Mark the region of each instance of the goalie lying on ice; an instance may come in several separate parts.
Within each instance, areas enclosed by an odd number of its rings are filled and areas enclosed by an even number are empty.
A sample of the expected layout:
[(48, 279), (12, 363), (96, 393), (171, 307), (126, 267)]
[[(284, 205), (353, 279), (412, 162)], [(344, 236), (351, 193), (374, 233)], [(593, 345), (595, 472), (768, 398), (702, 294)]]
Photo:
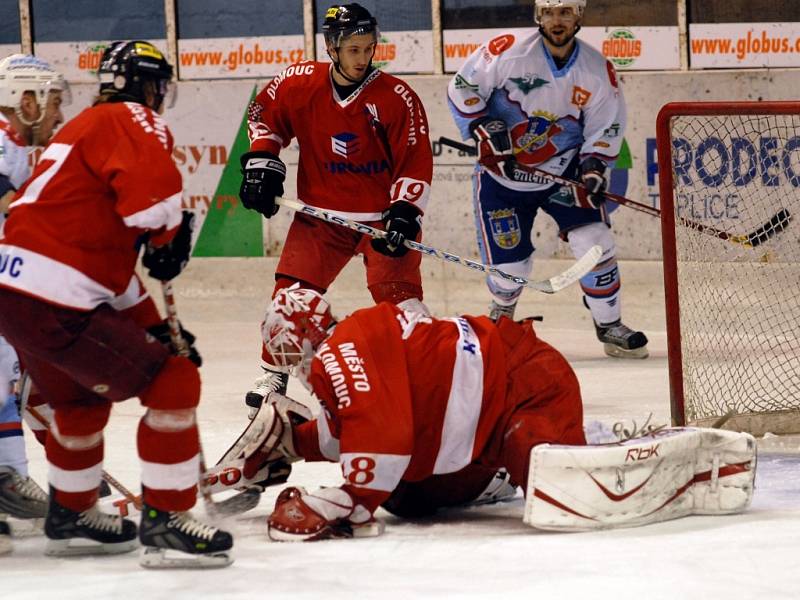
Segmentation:
[(245, 475), (249, 477), (271, 463), (323, 460), (340, 462), (345, 480), (341, 486), (310, 492), (292, 486), (283, 490), (269, 519), (269, 535), (272, 540), (288, 541), (376, 535), (382, 528), (372, 513), (399, 492), (478, 467), (507, 469), (513, 483), (526, 486), (525, 521), (533, 526), (560, 530), (636, 525), (699, 512), (707, 514), (738, 512), (750, 502), (755, 463), (755, 445), (751, 436), (713, 430), (671, 429), (618, 444), (586, 447), (580, 391), (575, 374), (561, 353), (537, 337), (529, 321), (515, 322), (503, 316), (495, 323), (486, 317), (433, 318), (401, 310), (388, 302), (360, 310), (336, 324), (326, 300), (316, 292), (295, 287), (279, 291), (267, 312), (263, 328), (265, 345), (277, 365), (289, 366), (320, 401), (324, 412), (315, 419), (306, 407), (277, 393), (271, 394), (245, 432), (222, 460), (244, 460)]

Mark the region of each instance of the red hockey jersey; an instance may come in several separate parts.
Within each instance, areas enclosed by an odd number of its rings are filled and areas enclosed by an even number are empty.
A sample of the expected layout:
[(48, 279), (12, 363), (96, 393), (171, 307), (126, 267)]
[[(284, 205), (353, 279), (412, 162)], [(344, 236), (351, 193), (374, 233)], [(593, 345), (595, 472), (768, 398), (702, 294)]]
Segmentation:
[(15, 197), (0, 243), (0, 285), (70, 308), (89, 310), (104, 302), (113, 303), (122, 296), (137, 297), (140, 283), (133, 275), (137, 257), (137, 237), (150, 230), (154, 243), (165, 243), (170, 240), (181, 221), (182, 178), (171, 156), (173, 138), (166, 124), (155, 112), (138, 103), (112, 103), (99, 105), (85, 110), (61, 129), (44, 151), (32, 176)]
[(249, 133), (252, 151), (267, 151), (277, 154), (296, 137), (300, 148), (297, 184), (299, 199), (310, 205), (339, 212), (348, 218), (360, 221), (376, 221), (392, 201), (402, 200), (411, 202), (424, 212), (429, 197), (432, 174), (432, 156), (426, 115), (421, 101), (404, 81), (375, 69), (348, 98), (339, 99), (330, 75), (331, 64), (309, 61), (293, 65), (282, 72), (263, 89), (251, 105), (249, 113)]
[(315, 422), (321, 456), (341, 463), (346, 481), (344, 488), (360, 503), (372, 512), (385, 501), (401, 480), (416, 481), (434, 474), (452, 473), (471, 463), (485, 448), (493, 431), (506, 412), (506, 389), (507, 375), (506, 352), (497, 329), (487, 317), (461, 317), (441, 320), (405, 313), (392, 304), (383, 304), (356, 312), (337, 326), (332, 335), (318, 350), (312, 365), (309, 380), (315, 394), (327, 409), (328, 419), (320, 418)]

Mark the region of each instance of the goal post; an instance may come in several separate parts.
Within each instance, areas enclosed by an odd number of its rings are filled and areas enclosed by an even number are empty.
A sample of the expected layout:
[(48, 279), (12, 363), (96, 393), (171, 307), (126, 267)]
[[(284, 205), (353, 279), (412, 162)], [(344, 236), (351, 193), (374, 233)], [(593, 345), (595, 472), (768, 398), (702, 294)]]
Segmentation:
[(693, 102), (666, 104), (659, 113), (656, 126), (664, 272), (671, 411), (673, 424), (709, 426), (725, 422), (725, 427), (758, 435), (800, 433), (800, 182), (800, 102)]

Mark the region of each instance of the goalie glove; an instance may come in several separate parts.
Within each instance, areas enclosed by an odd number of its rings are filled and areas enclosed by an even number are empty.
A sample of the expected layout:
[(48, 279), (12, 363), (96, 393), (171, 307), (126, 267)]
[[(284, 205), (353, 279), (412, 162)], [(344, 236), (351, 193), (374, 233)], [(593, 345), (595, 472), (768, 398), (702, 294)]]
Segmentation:
[(383, 531), (383, 527), (363, 505), (356, 504), (352, 496), (342, 488), (323, 488), (311, 494), (301, 487), (290, 487), (283, 490), (277, 498), (274, 510), (268, 520), (268, 536), (274, 541), (313, 541), (337, 538), (367, 537), (379, 535)]
[(382, 216), (387, 237), (381, 238), (372, 238), (371, 245), (375, 251), (391, 257), (402, 257), (410, 250), (403, 244), (407, 240), (415, 241), (421, 229), (421, 221), (422, 213), (411, 203), (403, 201), (394, 201)]
[(478, 149), (478, 162), (496, 175), (510, 178), (514, 160), (513, 150), (510, 133), (505, 122), (500, 119), (484, 116), (470, 123), (469, 127), (470, 133), (476, 141)]
[(595, 157), (589, 156), (580, 165), (580, 176), (585, 188), (585, 194), (581, 189), (577, 195), (576, 202), (581, 208), (598, 209), (604, 204), (605, 200), (603, 193), (607, 188), (606, 172), (608, 167), (605, 162)]
[(183, 211), (182, 220), (174, 236), (168, 243), (158, 246), (154, 246), (149, 236), (145, 245), (145, 251), (142, 257), (142, 264), (148, 271), (148, 275), (156, 280), (167, 281), (174, 279), (186, 266), (190, 258), (192, 247), (192, 235), (194, 224), (194, 213)]
[(261, 151), (244, 153), (240, 158), (242, 169), (243, 178), (240, 188), (240, 199), (244, 207), (258, 212), (268, 219), (275, 215), (279, 209), (274, 200), (284, 194), (283, 184), (286, 173), (286, 167), (279, 157), (269, 152)]

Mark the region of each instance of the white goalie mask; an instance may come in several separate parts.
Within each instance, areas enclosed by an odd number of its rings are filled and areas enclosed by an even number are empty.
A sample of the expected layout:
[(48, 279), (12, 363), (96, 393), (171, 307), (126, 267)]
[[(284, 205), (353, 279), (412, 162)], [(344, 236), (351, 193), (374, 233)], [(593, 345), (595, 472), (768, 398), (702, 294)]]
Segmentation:
[(267, 362), (292, 372), (306, 385), (312, 359), (316, 350), (329, 335), (331, 329), (336, 323), (331, 313), (329, 304), (317, 291), (301, 288), (298, 282), (291, 287), (280, 290), (273, 299), (266, 313), (262, 327), (262, 336), (266, 350), (270, 357)]
[[(50, 93), (55, 92), (61, 92), (62, 105), (68, 105), (71, 101), (70, 88), (63, 76), (50, 66), (46, 61), (32, 55), (14, 54), (0, 60), (0, 107), (14, 108), (19, 117), (21, 100), (25, 92), (30, 92), (34, 94), (40, 110), (39, 122), (43, 118)], [(33, 125), (23, 119), (24, 124)]]
[(586, 7), (586, 0), (535, 0), (535, 19), (536, 23), (541, 23), (542, 15), (543, 10), (547, 8), (571, 8), (575, 14), (579, 19), (583, 17), (584, 11)]

